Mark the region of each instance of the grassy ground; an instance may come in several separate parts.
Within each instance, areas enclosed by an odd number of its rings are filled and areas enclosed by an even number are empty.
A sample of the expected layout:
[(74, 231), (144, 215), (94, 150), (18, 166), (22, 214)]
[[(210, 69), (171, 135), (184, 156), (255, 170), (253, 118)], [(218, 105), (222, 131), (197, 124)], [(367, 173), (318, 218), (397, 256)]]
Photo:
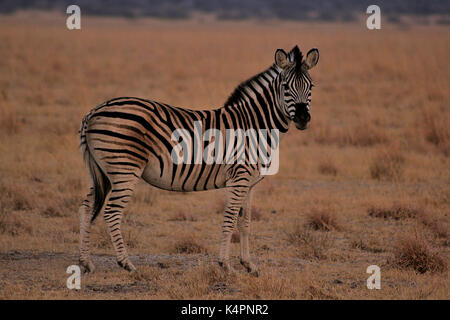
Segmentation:
[[(398, 27), (386, 25), (379, 31), (368, 31), (363, 24), (319, 24), (238, 22), (234, 23), (106, 19), (83, 17), (81, 31), (67, 31), (64, 16), (51, 15), (22, 14), (0, 17), (0, 298), (54, 298), (233, 299), (448, 299), (450, 149), (449, 72), (450, 31), (448, 27)], [(311, 73), (316, 85), (313, 91), (311, 128), (301, 132), (292, 128), (280, 147), (280, 173), (263, 181), (255, 189), (251, 243), (252, 253), (261, 268), (259, 279), (246, 275), (238, 265), (238, 242), (233, 243), (233, 261), (240, 273), (226, 278), (214, 264), (218, 252), (224, 195), (223, 190), (194, 193), (174, 193), (158, 190), (142, 183), (128, 209), (123, 227), (125, 239), (140, 275), (129, 275), (115, 264), (112, 247), (102, 218), (93, 227), (93, 252), (98, 271), (82, 279), (82, 291), (71, 291), (66, 288), (66, 267), (77, 262), (79, 231), (77, 209), (89, 187), (89, 178), (78, 148), (78, 130), (82, 117), (95, 105), (115, 96), (136, 96), (192, 108), (211, 108), (220, 106), (238, 83), (269, 67), (277, 48), (291, 49), (297, 43), (304, 52), (313, 46), (320, 49), (320, 63)], [(377, 264), (381, 269), (381, 290), (368, 290), (366, 267)]]

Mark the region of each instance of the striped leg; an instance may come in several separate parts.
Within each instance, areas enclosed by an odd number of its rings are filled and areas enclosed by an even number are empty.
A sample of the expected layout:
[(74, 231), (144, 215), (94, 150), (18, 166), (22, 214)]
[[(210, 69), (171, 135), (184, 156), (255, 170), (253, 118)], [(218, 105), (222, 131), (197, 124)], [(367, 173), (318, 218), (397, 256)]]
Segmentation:
[(138, 181), (135, 180), (124, 183), (119, 182), (113, 185), (111, 193), (104, 211), (104, 218), (107, 224), (112, 243), (117, 256), (117, 261), (119, 265), (128, 271), (136, 271), (136, 269), (129, 259), (126, 247), (121, 231), (121, 224), (123, 212), (133, 193), (135, 184)]
[(79, 209), (80, 227), (80, 254), (79, 263), (82, 268), (84, 272), (93, 272), (95, 268), (89, 256), (90, 238), (90, 233), (91, 221), (93, 214), (92, 205), (93, 207), (93, 195), (94, 189), (91, 187), (90, 191), (81, 205)]
[(250, 189), (246, 200), (243, 205), (239, 214), (238, 222), (238, 226), (240, 238), (240, 261), (242, 265), (246, 268), (248, 272), (255, 276), (258, 276), (257, 266), (251, 261), (249, 250), (249, 240), (251, 217), (251, 205), (252, 189)]
[(246, 201), (249, 190), (249, 187), (236, 184), (235, 186), (232, 185), (228, 187), (227, 192), (227, 198), (226, 202), (224, 218), (222, 228), (222, 237), (220, 250), (219, 257), (219, 265), (227, 272), (233, 272), (229, 259), (230, 247), (231, 239), (236, 223), (238, 215), (243, 204)]

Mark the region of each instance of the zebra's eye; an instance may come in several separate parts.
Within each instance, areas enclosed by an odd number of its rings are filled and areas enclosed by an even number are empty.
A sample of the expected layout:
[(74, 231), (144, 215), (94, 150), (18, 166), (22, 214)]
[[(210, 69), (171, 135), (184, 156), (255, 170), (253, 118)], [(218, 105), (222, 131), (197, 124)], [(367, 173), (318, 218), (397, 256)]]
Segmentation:
[(283, 86), (285, 90), (288, 90), (289, 88), (288, 84), (286, 83), (284, 83)]

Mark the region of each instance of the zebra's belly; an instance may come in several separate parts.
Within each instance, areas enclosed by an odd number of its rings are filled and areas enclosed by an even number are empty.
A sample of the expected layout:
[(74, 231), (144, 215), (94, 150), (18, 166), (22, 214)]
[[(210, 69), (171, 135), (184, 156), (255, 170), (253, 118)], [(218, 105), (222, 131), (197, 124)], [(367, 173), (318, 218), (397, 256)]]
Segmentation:
[(187, 164), (183, 167), (182, 165), (175, 166), (171, 163), (164, 162), (163, 166), (155, 159), (150, 159), (141, 176), (144, 181), (154, 186), (165, 190), (174, 191), (198, 191), (215, 189), (225, 187), (225, 169), (223, 166), (213, 165)]

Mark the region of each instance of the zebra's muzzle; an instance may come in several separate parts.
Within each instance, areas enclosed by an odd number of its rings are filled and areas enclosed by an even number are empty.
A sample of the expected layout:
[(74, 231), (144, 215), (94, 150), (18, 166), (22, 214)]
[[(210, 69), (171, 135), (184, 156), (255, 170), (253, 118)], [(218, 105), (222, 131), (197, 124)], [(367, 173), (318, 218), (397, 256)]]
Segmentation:
[(293, 120), (297, 129), (301, 130), (305, 130), (306, 129), (311, 118), (307, 105), (308, 104), (302, 103), (296, 105), (296, 111)]

